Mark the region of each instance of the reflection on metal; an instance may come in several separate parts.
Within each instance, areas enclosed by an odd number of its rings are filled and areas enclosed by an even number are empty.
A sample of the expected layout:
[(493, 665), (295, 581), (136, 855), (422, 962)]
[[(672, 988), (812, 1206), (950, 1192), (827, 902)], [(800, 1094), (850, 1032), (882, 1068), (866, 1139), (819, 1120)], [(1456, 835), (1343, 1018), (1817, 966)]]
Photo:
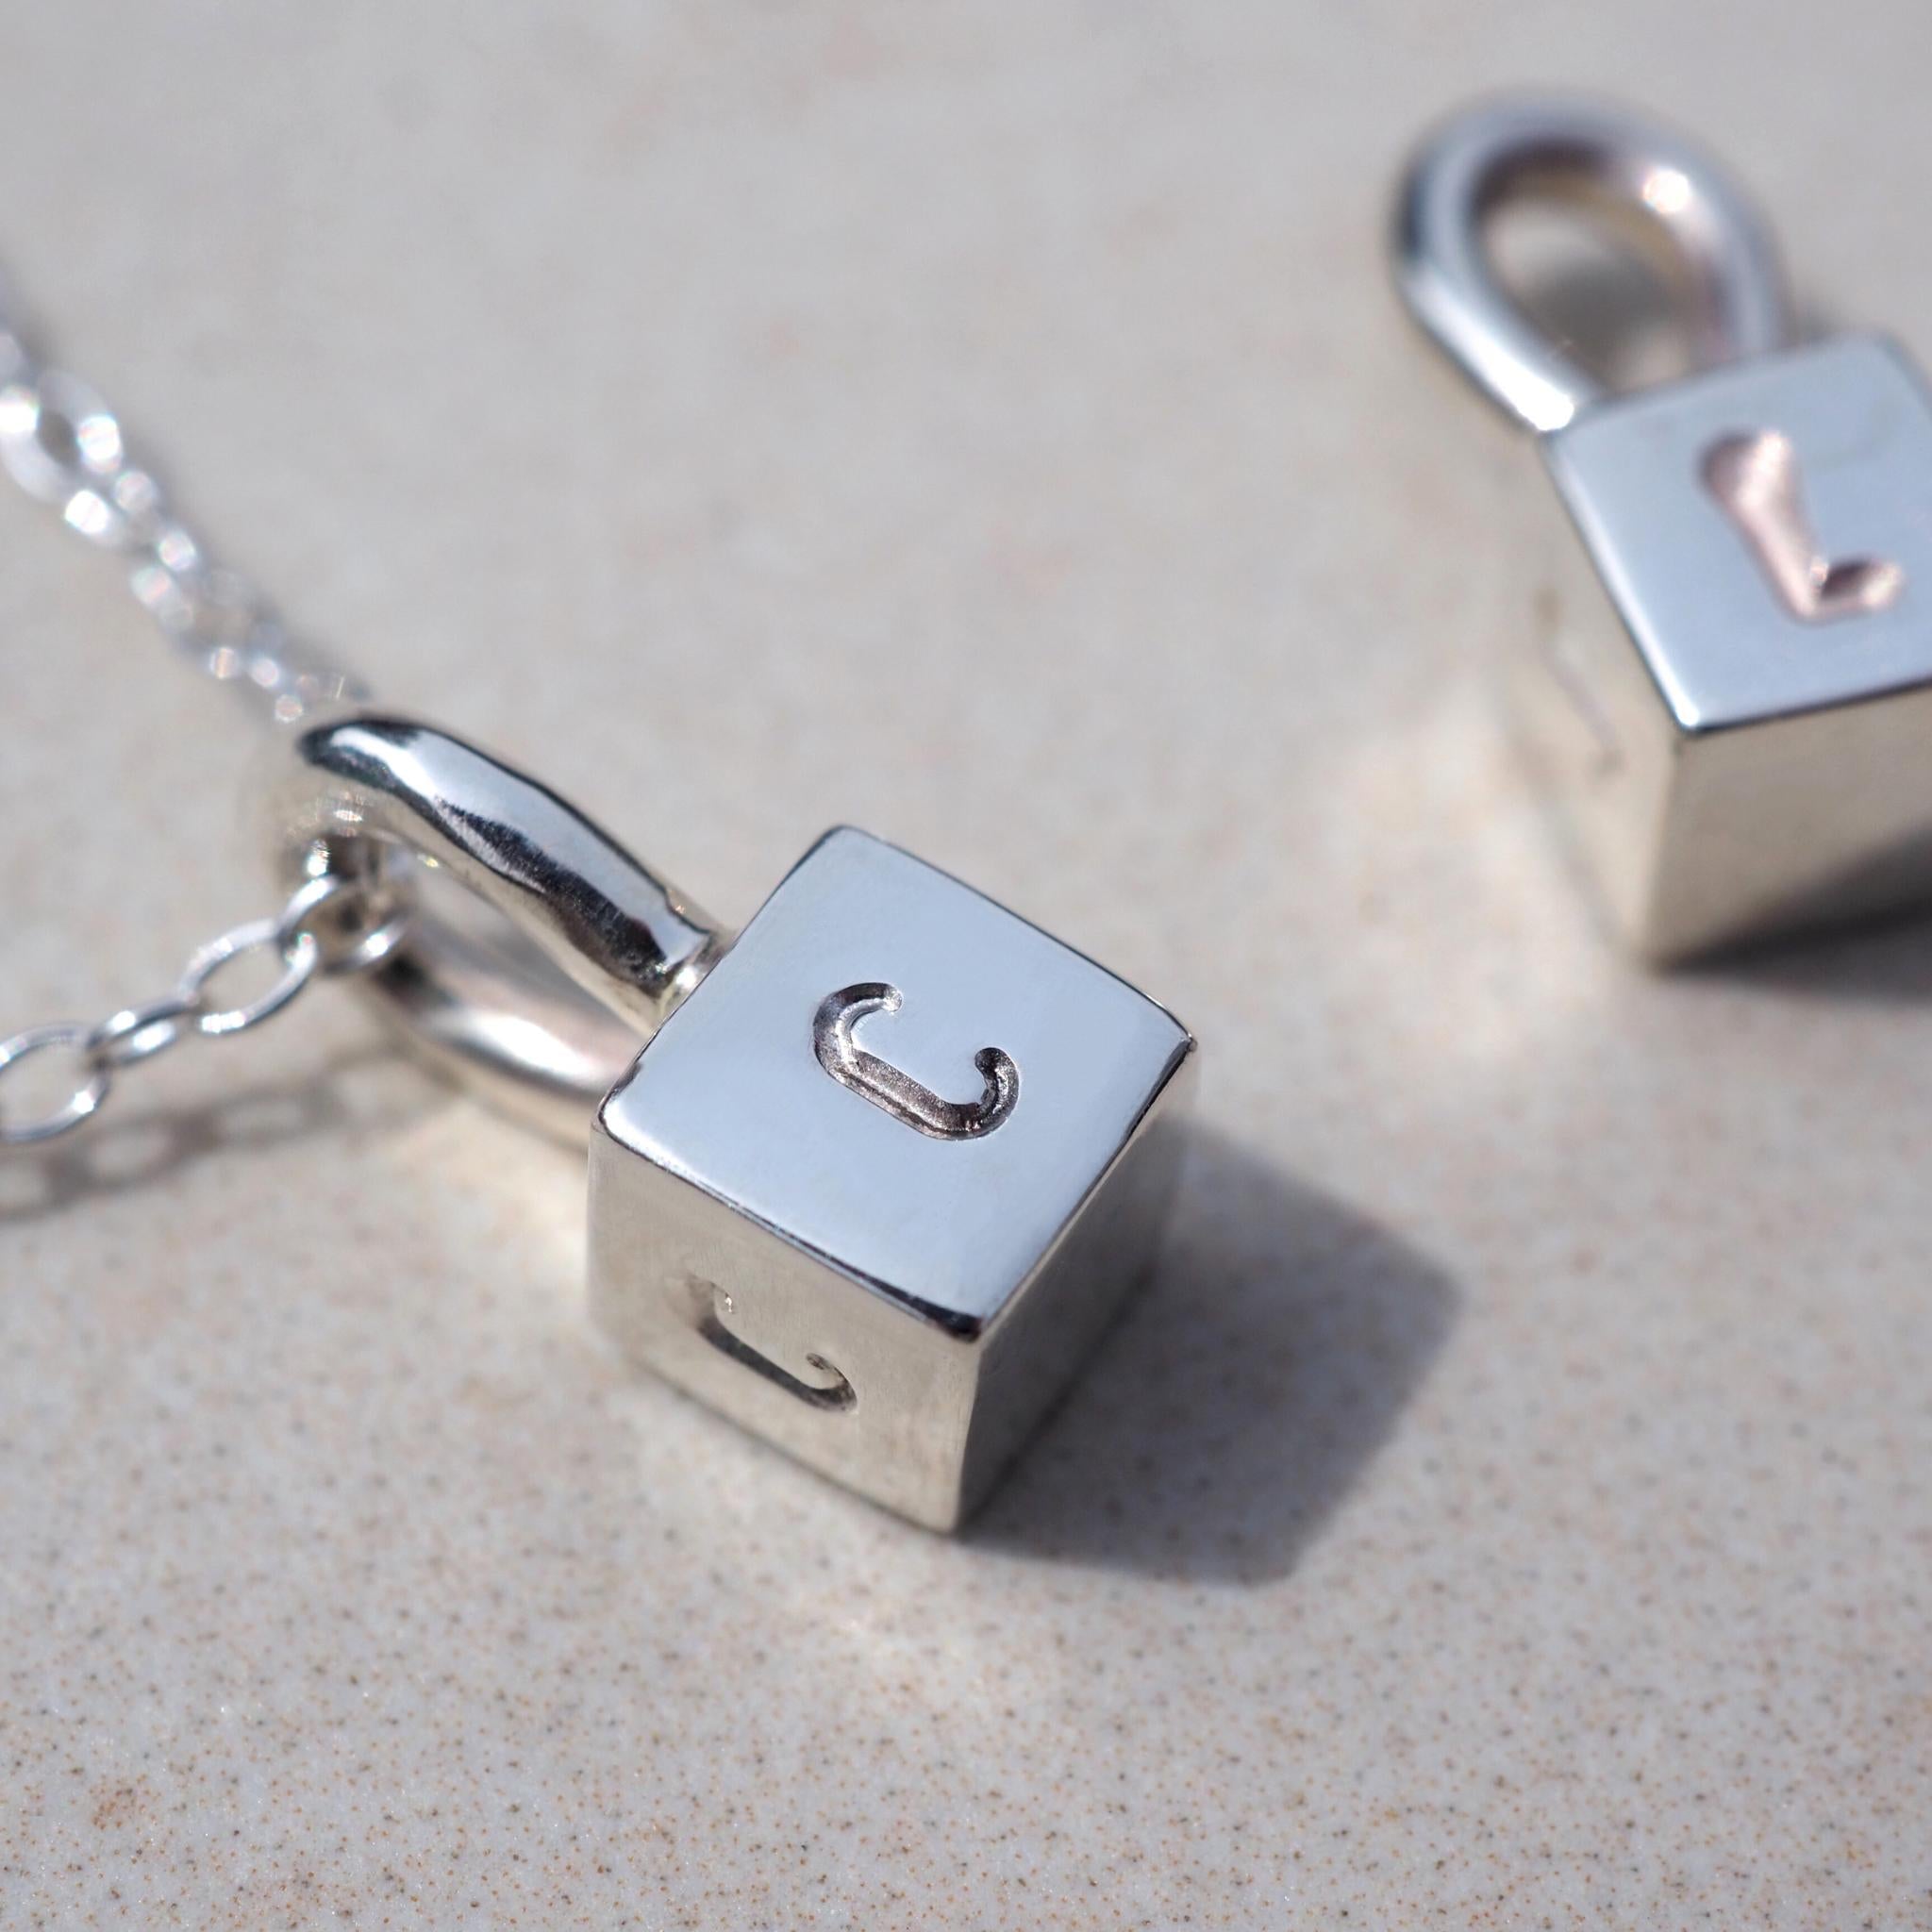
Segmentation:
[(1701, 146), (1671, 129), (1588, 99), (1502, 98), (1462, 112), (1436, 129), (1415, 155), (1400, 189), (1395, 217), (1394, 267), (1401, 293), (1417, 320), (1464, 373), (1507, 413), (1539, 433), (1559, 429), (1605, 399), (1603, 386), (1518, 306), (1496, 274), (1490, 253), (1490, 219), (1504, 206), (1522, 201), (1572, 206), (1609, 221), (1669, 272), (1695, 365), (1704, 369), (1775, 352), (1792, 340), (1790, 314), (1774, 243), (1748, 195)]
[(293, 758), (268, 774), (267, 800), (284, 875), (361, 876), (399, 847), (503, 916), (474, 931), (435, 907), (416, 904), (403, 944), (358, 982), (415, 1043), (453, 1072), (570, 1139), (582, 1140), (601, 1097), (724, 949), (726, 939), (710, 919), (557, 793), (457, 737), (429, 725), (369, 709), (317, 720), (292, 736)]
[(1904, 587), (1905, 572), (1898, 563), (1864, 558), (1832, 560), (1821, 552), (1804, 503), (1797, 457), (1788, 437), (1774, 431), (1724, 437), (1709, 447), (1703, 464), (1703, 480), (1746, 540), (1790, 612), (1803, 620), (1824, 621), (1883, 609), (1893, 604)]

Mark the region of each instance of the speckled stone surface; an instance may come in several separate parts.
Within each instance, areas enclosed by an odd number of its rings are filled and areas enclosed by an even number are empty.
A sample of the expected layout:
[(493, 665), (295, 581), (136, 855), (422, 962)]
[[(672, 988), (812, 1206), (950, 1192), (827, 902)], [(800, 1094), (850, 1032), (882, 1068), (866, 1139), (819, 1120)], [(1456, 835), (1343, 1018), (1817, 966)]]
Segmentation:
[[(1449, 101), (1500, 81), (1593, 82), (1695, 122), (1761, 191), (1815, 305), (1932, 348), (1927, 9), (1893, 5), (1274, 5), (120, 8), (87, 0), (8, 21), (0, 251), (44, 341), (109, 392), (202, 528), (384, 691), (546, 772), (724, 917), (741, 920), (824, 825), (856, 820), (973, 880), (1172, 1003), (1207, 1043), (1203, 1105), (1173, 1257), (972, 1535), (940, 1541), (834, 1491), (608, 1357), (581, 1313), (580, 1166), (420, 1075), (339, 992), (252, 1040), (152, 1068), (87, 1141), (0, 1170), (0, 1923), (16, 1927), (1809, 1927), (1932, 1925), (1932, 928), (1907, 925), (1664, 982), (1620, 963), (1573, 885), (1491, 717), (1488, 664), (1515, 589), (1495, 487), (1526, 457), (1431, 366), (1391, 301), (1379, 255), (1387, 179), (1411, 131)], [(0, 494), (0, 1011), (93, 1014), (165, 984), (194, 941), (267, 904), (239, 714), (162, 655), (105, 560)]]

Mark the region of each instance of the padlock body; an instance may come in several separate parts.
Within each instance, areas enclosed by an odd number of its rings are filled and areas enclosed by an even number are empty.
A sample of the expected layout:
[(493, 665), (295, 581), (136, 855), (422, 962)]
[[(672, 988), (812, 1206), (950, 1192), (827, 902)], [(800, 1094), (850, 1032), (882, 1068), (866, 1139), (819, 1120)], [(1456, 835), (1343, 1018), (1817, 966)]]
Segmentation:
[[(813, 847), (686, 1002), (666, 1022), (601, 1108), (591, 1156), (590, 1288), (595, 1313), (627, 1354), (825, 1474), (923, 1524), (951, 1529), (987, 1491), (1153, 1258), (1170, 1198), (1194, 1042), (1173, 1016), (1110, 974), (947, 875), (861, 832), (840, 828)], [(884, 988), (897, 993), (896, 1008), (856, 1006), (850, 1041), (930, 1094), (965, 1103), (981, 1086), (975, 1058), (996, 1048), (1016, 1071), (1017, 1099), (988, 1131), (916, 1125), (895, 1103), (829, 1073), (821, 1016), (844, 990)]]
[[(1531, 554), (1532, 642), (1511, 683), (1534, 760), (1557, 792), (1619, 926), (1646, 958), (1671, 960), (1793, 928), (1870, 914), (1932, 895), (1932, 416), (1925, 386), (1899, 350), (1883, 339), (1851, 337), (1726, 367), (1593, 407), (1541, 442), (1554, 492), (1546, 545)], [(1782, 441), (1788, 489), (1768, 509), (1736, 484), (1725, 454), (1767, 448)], [(1882, 595), (1869, 608), (1811, 608), (1829, 567)]]

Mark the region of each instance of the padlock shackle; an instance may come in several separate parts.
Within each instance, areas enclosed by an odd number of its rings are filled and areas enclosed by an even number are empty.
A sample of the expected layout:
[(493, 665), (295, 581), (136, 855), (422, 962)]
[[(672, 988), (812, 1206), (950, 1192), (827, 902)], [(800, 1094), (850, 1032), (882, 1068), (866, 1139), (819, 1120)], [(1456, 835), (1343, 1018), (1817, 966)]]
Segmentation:
[(1491, 216), (1503, 205), (1542, 202), (1584, 207), (1615, 219), (1628, 216), (1637, 241), (1658, 242), (1679, 283), (1696, 366), (1707, 367), (1777, 351), (1793, 341), (1791, 315), (1772, 230), (1745, 192), (1707, 152), (1670, 128), (1611, 105), (1572, 98), (1530, 96), (1486, 101), (1451, 118), (1423, 141), (1399, 188), (1392, 241), (1397, 285), (1413, 315), (1456, 364), (1504, 411), (1540, 433), (1561, 428), (1606, 391), (1523, 311), (1496, 278), (1486, 232)]
[[(434, 725), (360, 709), (306, 724), (278, 744), (263, 787), (273, 826), (275, 862), (284, 883), (338, 871), (368, 892), (401, 896), (408, 917), (404, 938), (356, 981), (416, 1049), (511, 1111), (565, 1140), (584, 1141), (603, 1095), (628, 1069), (645, 1041), (724, 951), (729, 936), (575, 807), (508, 764)], [(501, 917), (478, 924), (429, 900), (427, 885), (440, 873)]]

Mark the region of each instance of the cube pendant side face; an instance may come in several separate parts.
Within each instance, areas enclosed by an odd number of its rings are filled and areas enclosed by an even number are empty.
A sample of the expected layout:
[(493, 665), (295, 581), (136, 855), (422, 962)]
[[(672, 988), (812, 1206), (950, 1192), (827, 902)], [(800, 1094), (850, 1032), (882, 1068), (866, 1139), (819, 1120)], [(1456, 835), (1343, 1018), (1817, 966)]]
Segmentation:
[(1176, 1021), (1112, 975), (956, 881), (865, 834), (841, 829), (815, 845), (605, 1102), (591, 1147), (591, 1293), (599, 1319), (629, 1355), (828, 1475), (932, 1527), (952, 1528), (996, 1475), (1150, 1258), (1171, 1180), (1173, 1136), (1193, 1043)]
[(736, 1203), (708, 1191), (600, 1130), (593, 1143), (591, 1171), (591, 1299), (597, 1320), (625, 1355), (802, 1461), (897, 1512), (937, 1528), (950, 1528), (959, 1513), (958, 1468), (972, 1418), (977, 1373), (976, 1349), (860, 1287), (831, 1264), (746, 1216)]
[(1197, 1058), (1191, 1055), (1176, 1071), (1163, 1100), (1143, 1121), (1104, 1185), (1092, 1192), (1042, 1267), (1036, 1291), (1014, 1301), (981, 1347), (976, 1398), (965, 1443), (959, 1504), (961, 1515), (970, 1515), (991, 1490), (1035, 1426), (1073, 1377), (1118, 1310), (1124, 1291), (1145, 1273), (1158, 1245), (1176, 1188), (1184, 1139), (1183, 1124), (1198, 1076)]
[(1932, 764), (1916, 756), (1932, 706), (1932, 405), (1911, 367), (1883, 341), (1851, 338), (1727, 368), (1597, 407), (1543, 441), (1562, 525), (1537, 604), (1536, 648), (1517, 683), (1540, 764), (1557, 780), (1621, 924), (1641, 953), (1669, 959), (1778, 930), (1879, 909), (1932, 891)]

